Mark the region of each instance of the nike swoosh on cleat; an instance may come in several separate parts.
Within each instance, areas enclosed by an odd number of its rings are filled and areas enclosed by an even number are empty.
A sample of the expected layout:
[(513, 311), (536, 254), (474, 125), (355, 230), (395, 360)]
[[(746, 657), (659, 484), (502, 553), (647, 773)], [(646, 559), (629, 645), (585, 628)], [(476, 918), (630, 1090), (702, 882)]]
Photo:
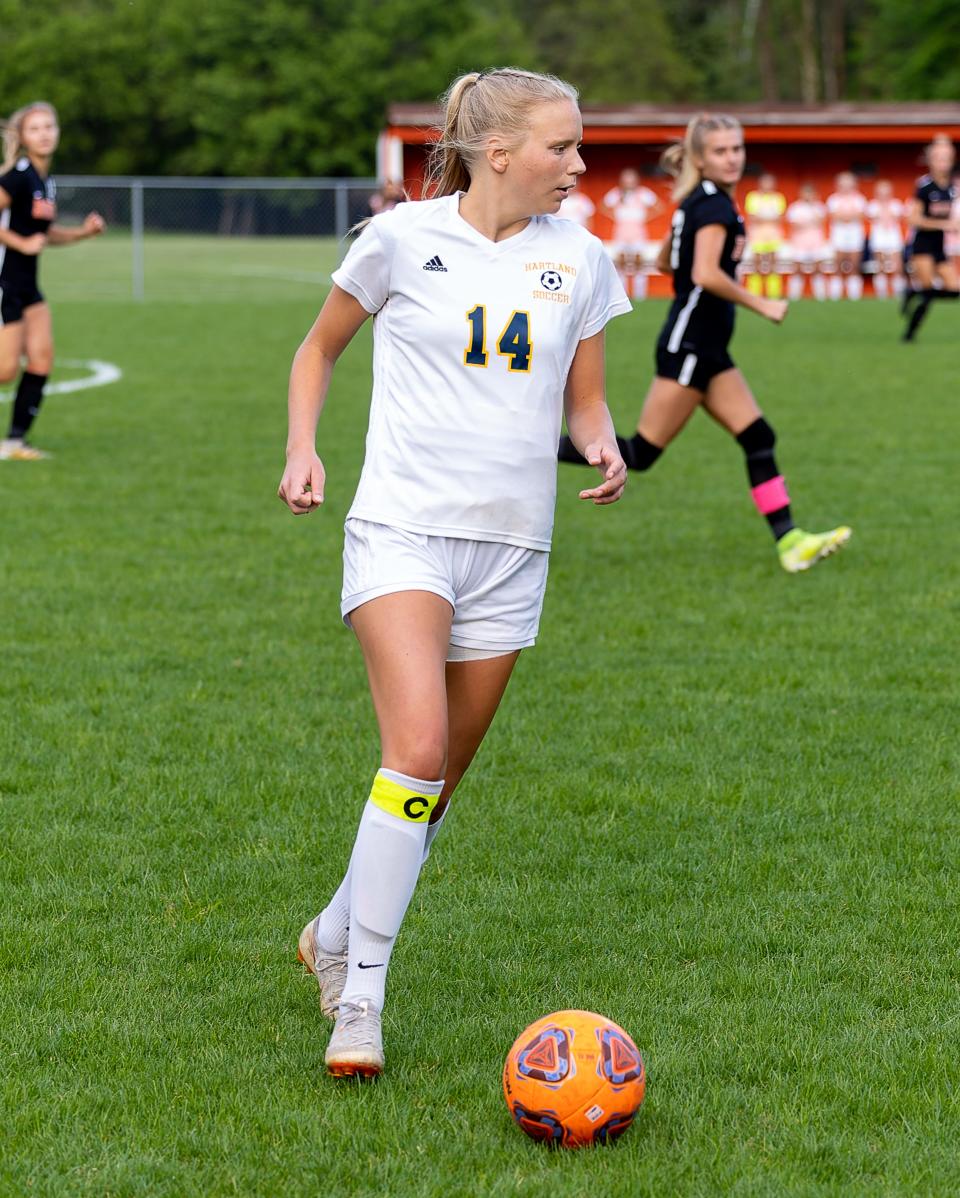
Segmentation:
[(372, 968), (385, 967), (385, 963), (379, 963), (365, 964), (362, 962), (358, 962), (358, 967), (361, 969), (368, 969)]

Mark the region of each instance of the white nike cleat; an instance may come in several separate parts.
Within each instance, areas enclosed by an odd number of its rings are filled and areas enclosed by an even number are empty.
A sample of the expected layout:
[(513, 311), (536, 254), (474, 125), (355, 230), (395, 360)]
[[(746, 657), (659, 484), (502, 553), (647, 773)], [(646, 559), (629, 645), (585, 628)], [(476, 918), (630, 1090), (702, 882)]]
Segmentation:
[(298, 959), (317, 980), (319, 985), (321, 1010), (325, 1018), (336, 1020), (339, 1001), (345, 984), (347, 975), (347, 952), (332, 954), (324, 952), (316, 942), (316, 926), (319, 916), (307, 924), (301, 933), (298, 944)]
[(375, 1078), (383, 1072), (384, 1066), (380, 1013), (367, 1002), (356, 1004), (347, 1002), (340, 1004), (336, 1023), (325, 1054), (325, 1063), (329, 1074), (338, 1077), (354, 1077)]

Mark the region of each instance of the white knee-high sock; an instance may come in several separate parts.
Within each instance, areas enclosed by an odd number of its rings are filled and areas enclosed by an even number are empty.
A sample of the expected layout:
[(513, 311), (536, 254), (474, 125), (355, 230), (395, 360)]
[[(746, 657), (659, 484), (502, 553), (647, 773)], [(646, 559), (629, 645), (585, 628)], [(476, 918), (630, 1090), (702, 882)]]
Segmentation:
[(449, 810), (449, 805), (434, 823), (428, 825), (426, 831), (423, 856), (422, 861), (425, 863), (430, 854), (431, 846), (439, 831), (446, 817)]
[(879, 271), (873, 275), (873, 285), (875, 295), (879, 298), (887, 298), (888, 294), (888, 279), (885, 273)]
[(826, 279), (823, 274), (816, 272), (811, 277), (811, 289), (813, 294), (816, 299), (821, 301), (826, 299), (827, 292)]
[(348, 948), (348, 974), (340, 1003), (368, 1003), (379, 1011), (383, 1007), (387, 969), (392, 949), (417, 882), (422, 864), (429, 817), (442, 789), (443, 780), (426, 781), (381, 768), (361, 818), (350, 866), (350, 922)]
[(349, 865), (347, 871), (337, 890), (325, 909), (321, 913), (317, 919), (315, 936), (318, 946), (331, 955), (346, 951), (350, 916), (350, 883), (351, 871)]
[(836, 274), (830, 277), (829, 286), (829, 294), (831, 300), (841, 300), (843, 293), (843, 279), (840, 274)]
[(633, 278), (633, 298), (640, 300), (646, 299), (648, 290), (648, 283), (647, 276), (639, 270)]
[(846, 287), (846, 293), (848, 298), (852, 300), (858, 300), (862, 297), (863, 289), (863, 279), (861, 275), (856, 273), (852, 273), (847, 276)]

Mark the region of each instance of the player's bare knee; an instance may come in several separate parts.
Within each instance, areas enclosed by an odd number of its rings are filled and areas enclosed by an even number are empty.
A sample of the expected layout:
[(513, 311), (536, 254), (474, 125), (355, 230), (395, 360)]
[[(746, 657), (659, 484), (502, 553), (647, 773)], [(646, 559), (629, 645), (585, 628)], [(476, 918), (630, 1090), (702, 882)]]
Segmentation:
[(432, 779), (443, 777), (446, 765), (447, 750), (446, 737), (439, 732), (412, 730), (406, 736), (394, 742), (389, 753), (384, 755), (384, 763), (387, 767), (415, 778)]

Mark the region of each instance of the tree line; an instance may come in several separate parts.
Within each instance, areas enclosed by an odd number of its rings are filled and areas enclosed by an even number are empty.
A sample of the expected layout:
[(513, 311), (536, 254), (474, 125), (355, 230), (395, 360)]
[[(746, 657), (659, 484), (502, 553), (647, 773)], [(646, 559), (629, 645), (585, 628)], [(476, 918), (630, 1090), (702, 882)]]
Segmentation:
[(677, 102), (717, 103), (945, 100), (960, 97), (960, 5), (954, 0), (484, 0), (279, 0), (48, 0), (41, 6), (0, 0), (0, 113), (33, 99), (47, 98), (61, 110), (64, 134), (56, 168), (64, 173), (338, 176), (374, 173), (374, 140), (390, 102), (433, 100), (459, 72), (515, 64), (554, 72), (578, 85), (584, 103)]

